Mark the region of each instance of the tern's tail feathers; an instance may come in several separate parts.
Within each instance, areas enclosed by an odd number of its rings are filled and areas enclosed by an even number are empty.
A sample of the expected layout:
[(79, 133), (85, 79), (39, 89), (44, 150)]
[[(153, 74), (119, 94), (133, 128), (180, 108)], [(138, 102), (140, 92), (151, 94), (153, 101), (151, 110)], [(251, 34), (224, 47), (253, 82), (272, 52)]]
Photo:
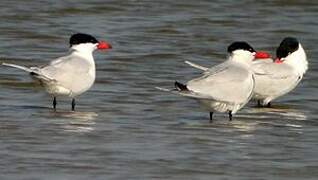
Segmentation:
[(183, 84), (176, 81), (175, 84), (175, 89), (169, 89), (157, 87), (155, 88), (162, 91), (169, 92), (175, 94), (176, 94), (187, 97), (195, 99), (205, 99), (210, 100), (208, 99), (213, 99), (213, 98), (209, 96), (196, 93), (188, 89), (187, 86)]
[(27, 72), (31, 73), (34, 71), (32, 69), (27, 67), (14, 64), (6, 63), (2, 63), (2, 65), (11, 67), (23, 70)]
[(189, 61), (185, 61), (185, 63), (195, 68), (205, 71), (207, 71), (209, 68), (196, 64)]
[(178, 93), (182, 91), (189, 91), (186, 86), (186, 85), (183, 84), (176, 81), (175, 84), (175, 89), (169, 89), (158, 87), (154, 87), (157, 89), (162, 91), (169, 92)]
[(177, 80), (175, 83), (175, 86), (176, 90), (181, 91), (188, 91), (188, 90), (187, 86), (183, 84), (178, 82)]
[(7, 63), (2, 63), (2, 65), (15, 68), (23, 70), (30, 73), (32, 75), (39, 79), (41, 79), (47, 81), (52, 81), (54, 80), (44, 75), (40, 72), (38, 68), (34, 67), (27, 67), (19, 65)]

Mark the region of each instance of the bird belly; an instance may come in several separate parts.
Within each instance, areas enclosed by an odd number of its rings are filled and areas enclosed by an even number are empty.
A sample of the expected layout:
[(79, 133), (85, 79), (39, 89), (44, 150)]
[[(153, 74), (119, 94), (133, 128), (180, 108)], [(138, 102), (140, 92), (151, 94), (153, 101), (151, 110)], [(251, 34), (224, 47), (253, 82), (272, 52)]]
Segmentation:
[(233, 115), (234, 114), (243, 106), (242, 104), (238, 104), (232, 103), (223, 102), (208, 100), (198, 100), (201, 107), (206, 110), (208, 111), (215, 112), (213, 111), (221, 112), (225, 112), (232, 111)]
[(65, 96), (72, 97), (72, 98), (81, 94), (88, 90), (93, 85), (94, 81), (90, 82), (86, 82), (85, 85), (73, 86), (69, 88), (62, 85), (58, 83), (42, 83), (42, 85), (45, 89), (48, 94), (55, 96)]
[(58, 85), (54, 83), (47, 83), (42, 85), (44, 86), (44, 87), (48, 94), (55, 96), (72, 96), (72, 91), (69, 89), (62, 86)]

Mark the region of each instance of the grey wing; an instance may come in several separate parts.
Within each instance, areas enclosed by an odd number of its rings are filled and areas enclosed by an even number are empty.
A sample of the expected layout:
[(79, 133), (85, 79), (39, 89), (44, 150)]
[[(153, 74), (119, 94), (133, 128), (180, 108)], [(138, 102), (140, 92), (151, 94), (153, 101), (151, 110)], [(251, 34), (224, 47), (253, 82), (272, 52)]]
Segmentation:
[(282, 63), (280, 64), (273, 63), (271, 60), (271, 62), (269, 61), (261, 60), (253, 63), (251, 67), (252, 67), (253, 72), (257, 75), (262, 75), (269, 76), (272, 78), (286, 78), (286, 76), (291, 76), (289, 75), (293, 73), (293, 68), (287, 64)]
[(187, 83), (187, 87), (192, 91), (198, 94), (201, 94), (205, 96), (213, 97), (214, 100), (226, 102), (240, 103), (244, 103), (250, 96), (252, 92), (254, 86), (254, 82), (252, 73), (248, 70), (239, 66), (233, 66), (235, 65), (229, 66), (222, 65), (218, 68), (214, 68), (214, 71), (207, 72), (201, 77), (192, 80)]
[(288, 92), (294, 88), (299, 82), (302, 78), (302, 76), (300, 76), (296, 73), (295, 73), (293, 68), (287, 64), (281, 63), (283, 64), (267, 63), (258, 63), (252, 65), (252, 69), (255, 75), (255, 79), (256, 83), (255, 92), (261, 92), (266, 95), (271, 96), (279, 96), (284, 94)]
[(230, 65), (231, 67), (231, 62), (229, 61), (225, 61), (225, 62), (212, 67), (206, 70), (203, 74), (211, 76), (218, 73), (223, 71), (229, 68)]
[(82, 88), (81, 86), (85, 86), (85, 82), (90, 77), (88, 76), (89, 70), (89, 63), (82, 58), (77, 56), (65, 56), (54, 61), (50, 64), (42, 68), (41, 69), (41, 73), (50, 78), (55, 80), (57, 83), (65, 88), (74, 90)]

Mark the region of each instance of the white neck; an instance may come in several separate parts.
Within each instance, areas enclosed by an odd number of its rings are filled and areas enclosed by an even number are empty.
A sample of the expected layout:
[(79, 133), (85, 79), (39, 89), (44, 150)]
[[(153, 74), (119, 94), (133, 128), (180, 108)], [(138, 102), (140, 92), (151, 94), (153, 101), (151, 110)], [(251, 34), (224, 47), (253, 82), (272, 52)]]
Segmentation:
[(304, 50), (301, 45), (300, 43), (299, 46), (298, 50), (292, 53), (286, 57), (284, 63), (291, 65), (301, 76), (307, 71), (308, 67), (308, 63), (305, 51)]
[(73, 45), (70, 49), (70, 50), (72, 54), (77, 54), (75, 55), (80, 56), (88, 60), (92, 60), (94, 63), (93, 52), (96, 48), (96, 45), (91, 43), (86, 43), (84, 44)]
[(229, 57), (228, 59), (231, 61), (242, 64), (242, 65), (249, 66), (252, 64), (254, 57), (254, 56), (251, 52), (243, 50), (237, 50), (233, 52), (232, 53)]

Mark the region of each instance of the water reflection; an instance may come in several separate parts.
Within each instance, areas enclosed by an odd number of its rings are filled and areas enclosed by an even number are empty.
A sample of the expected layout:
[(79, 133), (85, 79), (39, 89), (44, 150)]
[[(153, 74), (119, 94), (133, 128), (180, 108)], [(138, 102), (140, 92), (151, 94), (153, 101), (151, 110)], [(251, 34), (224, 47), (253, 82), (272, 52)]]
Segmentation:
[[(259, 129), (286, 128), (295, 132), (302, 133), (303, 129), (303, 121), (308, 120), (306, 113), (299, 108), (288, 105), (276, 105), (271, 108), (267, 108), (249, 107), (245, 108), (240, 112), (235, 115), (233, 121), (228, 121), (227, 116), (223, 114), (216, 114), (215, 118), (213, 123), (209, 123), (207, 118), (205, 122), (201, 120), (197, 121), (190, 120), (186, 122), (178, 125), (185, 129), (195, 129), (206, 130), (221, 131), (225, 133), (231, 133), (236, 132), (245, 133), (252, 133)], [(253, 136), (252, 134), (248, 134), (247, 136)], [(244, 136), (247, 134), (243, 134)]]
[(98, 116), (98, 114), (94, 112), (82, 112), (74, 111), (76, 112), (70, 111), (60, 111), (58, 112), (50, 112), (51, 119), (52, 118), (57, 118), (60, 120), (58, 124), (59, 124), (61, 128), (65, 131), (74, 132), (90, 132), (94, 130), (95, 130), (94, 125), (96, 124), (95, 121), (95, 120)]
[(275, 106), (270, 108), (266, 108), (250, 107), (244, 110), (248, 113), (251, 113), (251, 116), (253, 116), (253, 118), (259, 119), (268, 118), (272, 116), (279, 116), (283, 118), (283, 119), (296, 120), (307, 120), (307, 117), (305, 113), (301, 109), (292, 107), (293, 106), (289, 106), (283, 105), (285, 106), (279, 105), (281, 106)]

